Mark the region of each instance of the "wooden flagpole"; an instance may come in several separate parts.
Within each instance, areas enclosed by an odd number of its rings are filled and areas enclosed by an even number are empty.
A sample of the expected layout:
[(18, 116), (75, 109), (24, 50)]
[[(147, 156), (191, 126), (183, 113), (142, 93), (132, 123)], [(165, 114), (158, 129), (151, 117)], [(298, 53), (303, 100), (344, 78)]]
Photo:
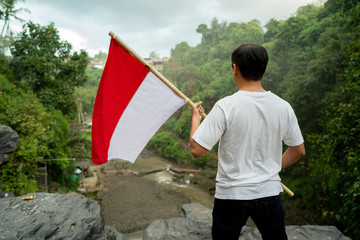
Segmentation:
[[(165, 84), (176, 94), (181, 98), (185, 100), (187, 104), (191, 107), (195, 104), (176, 87), (159, 72), (145, 60), (138, 54), (128, 45), (123, 41), (120, 37), (116, 36), (114, 32), (110, 31), (109, 34), (112, 37), (128, 52), (147, 68)], [(280, 182), (283, 189), (288, 195), (293, 196), (294, 196), (294, 193), (282, 183)], [(200, 113), (204, 119), (206, 117), (206, 113)]]
[(280, 183), (283, 189), (288, 195), (292, 197), (293, 195), (294, 197), (294, 193), (287, 187), (281, 182)]

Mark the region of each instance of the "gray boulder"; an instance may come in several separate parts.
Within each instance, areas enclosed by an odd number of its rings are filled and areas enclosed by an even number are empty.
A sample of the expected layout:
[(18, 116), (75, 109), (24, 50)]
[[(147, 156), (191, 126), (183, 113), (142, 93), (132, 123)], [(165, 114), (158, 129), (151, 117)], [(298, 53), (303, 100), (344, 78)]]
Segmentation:
[(78, 194), (71, 195), (42, 193), (36, 193), (20, 197), (8, 198), (4, 198), (0, 199), (0, 240), (34, 239), (94, 239), (122, 240), (126, 237), (109, 226), (104, 226), (104, 221), (100, 213), (100, 205), (95, 201)]
[(3, 192), (0, 188), (0, 198), (15, 197), (15, 195), (13, 193), (4, 191)]
[[(180, 218), (170, 219), (155, 220), (145, 229), (143, 240), (211, 240), (211, 229), (212, 221), (211, 210), (198, 203), (192, 203), (190, 204), (186, 204), (182, 206), (182, 210), (180, 214)], [(334, 226), (287, 226), (286, 230), (289, 240), (317, 240), (321, 239), (334, 240), (349, 240), (351, 239), (345, 236)], [(245, 227), (242, 230), (239, 240), (262, 240), (261, 235), (257, 228)]]
[(197, 221), (193, 219), (179, 218), (174, 218), (176, 219), (171, 219), (155, 220), (148, 226), (144, 232), (143, 240), (200, 240), (198, 239), (207, 240), (211, 240), (211, 223), (209, 222)]
[(4, 155), (15, 151), (18, 145), (19, 141), (19, 137), (16, 131), (14, 131), (11, 127), (0, 124), (0, 166), (6, 159), (6, 155)]
[(104, 228), (104, 237), (103, 235), (102, 239), (109, 240), (126, 240), (126, 239), (125, 235), (124, 235), (120, 233), (116, 230), (110, 226), (107, 226), (107, 224)]
[(144, 232), (144, 240), (191, 240), (204, 239), (212, 240), (211, 233), (212, 210), (209, 209), (198, 203), (193, 203), (189, 204), (184, 204), (181, 209), (180, 218), (161, 220), (156, 220), (151, 223)]
[(212, 220), (212, 210), (208, 208), (199, 203), (193, 203), (189, 204), (185, 204), (183, 205), (181, 210), (180, 217), (183, 218), (192, 219), (196, 221), (200, 221), (211, 222)]

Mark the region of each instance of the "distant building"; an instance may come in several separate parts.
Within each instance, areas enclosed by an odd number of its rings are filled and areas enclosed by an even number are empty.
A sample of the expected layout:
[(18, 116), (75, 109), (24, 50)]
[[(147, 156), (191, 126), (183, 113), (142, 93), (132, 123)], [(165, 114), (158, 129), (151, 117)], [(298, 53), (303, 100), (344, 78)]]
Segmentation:
[(105, 63), (95, 58), (96, 59), (91, 60), (89, 63), (87, 68), (90, 69), (104, 69)]
[[(153, 66), (156, 70), (161, 71), (163, 71), (164, 67), (164, 64), (169, 61), (169, 58), (165, 56), (161, 59), (157, 57), (147, 58), (145, 58), (146, 61)], [(88, 65), (87, 68), (88, 69), (104, 69), (105, 65), (105, 63), (95, 58), (96, 59), (91, 60)]]
[(164, 64), (169, 61), (169, 58), (165, 56), (161, 59), (157, 57), (147, 58), (145, 58), (146, 61), (153, 66), (156, 70), (161, 71), (163, 71), (164, 67)]

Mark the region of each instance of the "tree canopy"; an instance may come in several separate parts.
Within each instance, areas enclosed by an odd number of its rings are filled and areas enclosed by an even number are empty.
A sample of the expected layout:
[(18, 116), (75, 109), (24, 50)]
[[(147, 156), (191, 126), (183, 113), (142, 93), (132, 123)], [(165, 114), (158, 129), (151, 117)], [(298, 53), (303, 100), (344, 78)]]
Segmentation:
[(76, 111), (76, 105), (74, 97), (74, 91), (75, 87), (83, 85), (87, 81), (85, 70), (88, 63), (88, 58), (87, 53), (83, 50), (79, 53), (76, 52), (72, 53), (72, 45), (66, 41), (61, 41), (58, 31), (52, 23), (47, 26), (42, 26), (29, 22), (24, 25), (23, 30), (10, 48), (13, 58), (11, 65), (17, 81), (21, 82), (29, 86), (45, 106), (51, 106), (69, 116)]

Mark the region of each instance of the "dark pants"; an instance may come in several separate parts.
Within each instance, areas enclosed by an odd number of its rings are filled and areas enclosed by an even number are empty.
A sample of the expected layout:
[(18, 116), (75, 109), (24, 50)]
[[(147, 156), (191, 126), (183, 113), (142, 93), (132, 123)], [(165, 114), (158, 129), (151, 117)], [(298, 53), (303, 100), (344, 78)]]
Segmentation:
[(284, 218), (285, 214), (280, 194), (276, 196), (268, 197), (252, 200), (231, 200), (215, 199), (213, 214), (212, 236), (214, 240), (238, 240), (242, 228), (246, 223), (249, 216), (253, 219), (264, 240), (270, 239), (273, 240), (281, 240), (288, 239), (285, 230)]

